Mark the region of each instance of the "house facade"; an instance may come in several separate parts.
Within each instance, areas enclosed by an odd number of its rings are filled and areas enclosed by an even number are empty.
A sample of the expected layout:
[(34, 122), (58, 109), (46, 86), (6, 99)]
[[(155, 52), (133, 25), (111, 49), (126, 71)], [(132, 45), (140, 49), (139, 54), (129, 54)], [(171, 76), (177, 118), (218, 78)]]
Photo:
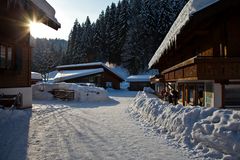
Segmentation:
[(197, 105), (209, 107), (217, 107), (219, 108), (240, 106), (240, 49), (239, 45), (240, 37), (240, 15), (238, 9), (240, 6), (240, 1), (216, 0), (208, 0), (204, 1), (198, 0), (190, 0), (183, 9), (169, 31), (167, 35), (151, 60), (148, 67), (158, 69), (161, 77), (160, 82), (169, 85), (179, 91), (179, 103), (186, 105)]
[(108, 67), (104, 64), (100, 62), (97, 62), (93, 63), (89, 63), (77, 64), (60, 66), (56, 67), (59, 73), (55, 76), (54, 81), (57, 82), (78, 83), (92, 83), (99, 87), (118, 89), (120, 89), (120, 83), (124, 81), (124, 79), (110, 68)]
[(31, 53), (30, 38), (29, 21), (34, 19), (47, 25), (57, 30), (61, 26), (58, 22), (55, 17), (55, 12), (53, 8), (44, 0), (0, 0), (0, 60), (0, 94), (9, 95), (15, 95), (21, 93), (22, 95), (22, 103), (21, 107), (31, 107), (32, 105), (31, 73)]

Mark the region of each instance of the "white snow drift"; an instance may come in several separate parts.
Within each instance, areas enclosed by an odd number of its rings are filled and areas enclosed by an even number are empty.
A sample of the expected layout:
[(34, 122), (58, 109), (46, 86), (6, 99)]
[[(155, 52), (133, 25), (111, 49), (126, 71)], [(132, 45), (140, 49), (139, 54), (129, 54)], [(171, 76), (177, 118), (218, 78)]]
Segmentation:
[(41, 83), (32, 86), (33, 94), (33, 99), (40, 100), (49, 100), (53, 99), (53, 95), (50, 92), (54, 90), (54, 89), (65, 90), (73, 90), (74, 92), (74, 99), (77, 101), (104, 101), (109, 99), (107, 92), (104, 88), (94, 87), (82, 86), (72, 83), (52, 83), (54, 84), (48, 83)]
[(199, 150), (196, 152), (202, 154), (196, 155), (196, 157), (202, 155), (206, 158), (221, 159), (240, 159), (240, 115), (240, 111), (225, 110), (221, 110), (213, 108), (205, 108), (196, 106), (194, 107), (184, 107), (181, 105), (174, 106), (171, 104), (162, 101), (153, 95), (148, 94), (144, 92), (139, 92), (135, 99), (132, 103), (129, 108), (130, 113), (136, 118), (141, 121), (153, 127), (157, 131), (161, 133), (166, 133), (167, 137), (175, 140), (179, 144), (184, 147), (195, 150)]

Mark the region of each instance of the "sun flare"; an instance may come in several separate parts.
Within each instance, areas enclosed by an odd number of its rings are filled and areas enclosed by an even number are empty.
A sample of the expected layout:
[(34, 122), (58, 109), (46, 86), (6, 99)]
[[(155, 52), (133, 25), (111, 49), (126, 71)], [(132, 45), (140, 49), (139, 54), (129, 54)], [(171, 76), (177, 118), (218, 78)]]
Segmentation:
[(41, 23), (39, 23), (35, 21), (30, 21), (29, 24), (30, 31), (31, 35), (35, 37), (35, 36), (40, 35), (38, 34), (42, 32)]

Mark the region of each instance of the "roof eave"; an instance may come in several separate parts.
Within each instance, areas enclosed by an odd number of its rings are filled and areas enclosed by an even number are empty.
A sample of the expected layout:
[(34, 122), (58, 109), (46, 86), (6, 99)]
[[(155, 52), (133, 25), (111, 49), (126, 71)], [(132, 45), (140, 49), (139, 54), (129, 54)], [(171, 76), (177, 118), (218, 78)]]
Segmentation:
[[(55, 11), (53, 7), (45, 0), (40, 0), (42, 1), (36, 0), (29, 0), (29, 2), (33, 8), (37, 11), (33, 14), (36, 14), (34, 15), (41, 18), (37, 19), (42, 23), (56, 30), (59, 30), (57, 29), (61, 28), (61, 24), (58, 21), (55, 16)], [(44, 5), (39, 5), (42, 4)]]

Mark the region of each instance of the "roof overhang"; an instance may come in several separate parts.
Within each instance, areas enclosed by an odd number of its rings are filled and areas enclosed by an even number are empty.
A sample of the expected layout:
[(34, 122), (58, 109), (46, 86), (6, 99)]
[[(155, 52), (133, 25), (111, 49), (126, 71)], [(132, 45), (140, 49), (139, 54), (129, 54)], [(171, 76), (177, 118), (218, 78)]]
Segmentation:
[(61, 26), (61, 25), (57, 20), (55, 16), (55, 12), (56, 13), (53, 7), (45, 0), (29, 0), (29, 2), (33, 7), (35, 9), (34, 12), (38, 18), (39, 17), (40, 17), (39, 21), (49, 26), (50, 27), (55, 28), (53, 29), (58, 30)]
[(29, 17), (27, 17), (31, 19), (29, 20), (40, 22), (56, 30), (58, 30), (61, 26), (61, 25), (57, 20), (55, 16), (55, 11), (53, 7), (45, 0), (3, 0), (3, 1), (4, 7), (7, 7), (8, 9), (12, 8), (13, 9), (19, 8), (21, 10), (25, 11)]
[(224, 1), (227, 1), (225, 0), (204, 0), (206, 1), (200, 0), (190, 0), (185, 6), (182, 10), (177, 18), (171, 27), (169, 31), (162, 42), (158, 49), (150, 61), (148, 65), (150, 70), (151, 69), (156, 68), (157, 65), (158, 67), (158, 64), (163, 55), (167, 54), (170, 49), (174, 47), (176, 47), (178, 36), (183, 33), (182, 32), (186, 26), (188, 26), (193, 19), (198, 19), (200, 14), (206, 11), (213, 6), (215, 6)]

